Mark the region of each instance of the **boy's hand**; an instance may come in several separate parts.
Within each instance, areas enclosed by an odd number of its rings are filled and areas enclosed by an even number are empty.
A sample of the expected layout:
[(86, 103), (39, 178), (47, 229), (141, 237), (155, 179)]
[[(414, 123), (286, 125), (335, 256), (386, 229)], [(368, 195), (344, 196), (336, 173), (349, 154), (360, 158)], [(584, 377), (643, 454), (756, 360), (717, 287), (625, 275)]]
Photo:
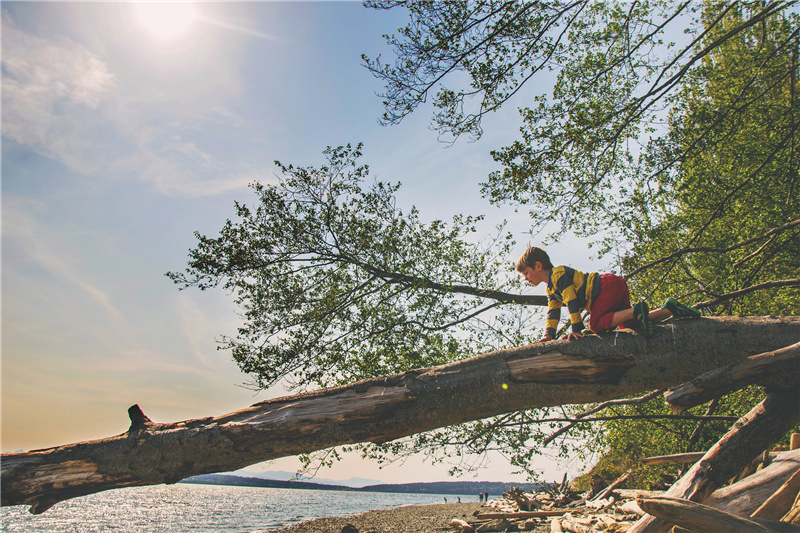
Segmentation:
[(584, 337), (583, 336), (583, 335), (579, 333), (572, 332), (565, 336), (561, 339), (570, 340), (576, 340)]
[(549, 335), (545, 335), (545, 336), (537, 341), (535, 342), (543, 342), (553, 340), (553, 337)]

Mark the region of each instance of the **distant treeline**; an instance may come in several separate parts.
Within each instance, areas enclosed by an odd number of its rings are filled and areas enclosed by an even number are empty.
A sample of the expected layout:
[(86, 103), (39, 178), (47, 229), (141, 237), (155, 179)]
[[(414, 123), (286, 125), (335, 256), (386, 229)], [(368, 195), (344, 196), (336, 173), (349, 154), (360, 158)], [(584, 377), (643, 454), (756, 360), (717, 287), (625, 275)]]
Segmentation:
[(226, 474), (206, 474), (184, 479), (181, 483), (207, 484), (218, 485), (315, 490), (406, 493), (469, 495), (475, 494), (476, 500), (479, 493), (488, 492), (491, 499), (498, 497), (512, 486), (519, 487), (527, 491), (537, 490), (542, 485), (529, 483), (488, 482), (474, 481), (457, 481), (372, 485), (356, 488), (339, 485), (322, 484), (305, 481), (286, 481), (237, 476)]

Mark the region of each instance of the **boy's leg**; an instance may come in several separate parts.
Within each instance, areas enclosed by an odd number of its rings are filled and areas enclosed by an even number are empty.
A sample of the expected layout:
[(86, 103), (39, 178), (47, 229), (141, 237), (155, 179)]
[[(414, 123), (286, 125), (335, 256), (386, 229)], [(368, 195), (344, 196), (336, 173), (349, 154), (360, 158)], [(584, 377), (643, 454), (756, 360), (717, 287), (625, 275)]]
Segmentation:
[(619, 325), (630, 328), (636, 327), (636, 323), (633, 319), (633, 312), (630, 302), (629, 291), (625, 282), (621, 277), (611, 274), (603, 274), (600, 278), (600, 293), (596, 301), (592, 304), (589, 327), (595, 333), (610, 330)]
[[(635, 320), (633, 307), (632, 306), (627, 309), (615, 312), (611, 323), (613, 327), (622, 323)], [(673, 314), (665, 308), (649, 311), (648, 317), (652, 321), (660, 321), (670, 317)]]
[(629, 308), (620, 311), (616, 311), (613, 315), (611, 322), (611, 328), (615, 327), (626, 322), (633, 321), (633, 307), (627, 307)]
[(659, 321), (664, 320), (672, 316), (672, 314), (669, 310), (662, 308), (654, 310), (649, 312), (649, 316), (650, 320), (655, 321)]
[(676, 318), (700, 318), (702, 315), (701, 311), (691, 306), (681, 304), (673, 298), (668, 298), (662, 306), (660, 310), (668, 312), (670, 316), (674, 316)]

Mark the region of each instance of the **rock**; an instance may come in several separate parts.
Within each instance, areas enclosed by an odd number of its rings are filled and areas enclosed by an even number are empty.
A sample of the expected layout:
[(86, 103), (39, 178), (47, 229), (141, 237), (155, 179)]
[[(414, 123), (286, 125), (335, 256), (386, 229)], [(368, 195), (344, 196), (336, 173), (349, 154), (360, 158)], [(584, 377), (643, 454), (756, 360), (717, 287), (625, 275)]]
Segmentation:
[(341, 533), (359, 533), (359, 531), (354, 525), (350, 524), (347, 524), (341, 528)]

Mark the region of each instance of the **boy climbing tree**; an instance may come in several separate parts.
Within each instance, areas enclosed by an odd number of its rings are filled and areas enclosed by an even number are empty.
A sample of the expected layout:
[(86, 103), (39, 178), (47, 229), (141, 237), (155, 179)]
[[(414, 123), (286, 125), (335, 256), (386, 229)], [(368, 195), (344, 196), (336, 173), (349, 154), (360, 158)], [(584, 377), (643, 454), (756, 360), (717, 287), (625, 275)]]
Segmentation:
[(695, 308), (681, 304), (673, 298), (668, 298), (660, 309), (650, 311), (646, 302), (642, 301), (632, 306), (628, 287), (624, 279), (614, 274), (584, 273), (567, 266), (553, 266), (547, 253), (539, 247), (529, 247), (518, 260), (516, 269), (534, 286), (547, 282), (548, 307), (545, 336), (537, 342), (552, 340), (556, 334), (562, 306), (567, 305), (572, 331), (565, 337), (571, 340), (581, 338), (584, 326), (581, 314), (582, 308), (590, 313), (589, 328), (596, 333), (610, 330), (618, 326), (629, 328), (639, 328), (649, 335), (653, 333), (653, 323), (673, 316), (677, 318), (699, 318), (702, 314)]

